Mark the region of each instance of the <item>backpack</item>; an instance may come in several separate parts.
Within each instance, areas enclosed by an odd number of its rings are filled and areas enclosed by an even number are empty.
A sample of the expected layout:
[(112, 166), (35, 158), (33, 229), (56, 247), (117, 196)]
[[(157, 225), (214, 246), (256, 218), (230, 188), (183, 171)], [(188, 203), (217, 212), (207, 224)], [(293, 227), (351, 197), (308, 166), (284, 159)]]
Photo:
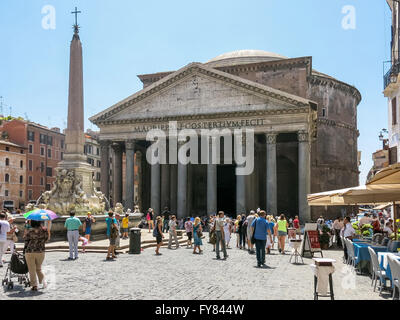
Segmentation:
[(113, 222), (110, 227), (110, 238), (115, 239), (118, 237), (118, 229), (117, 227)]
[(153, 231), (153, 237), (158, 237), (159, 233), (158, 227), (158, 223), (156, 223), (156, 225)]

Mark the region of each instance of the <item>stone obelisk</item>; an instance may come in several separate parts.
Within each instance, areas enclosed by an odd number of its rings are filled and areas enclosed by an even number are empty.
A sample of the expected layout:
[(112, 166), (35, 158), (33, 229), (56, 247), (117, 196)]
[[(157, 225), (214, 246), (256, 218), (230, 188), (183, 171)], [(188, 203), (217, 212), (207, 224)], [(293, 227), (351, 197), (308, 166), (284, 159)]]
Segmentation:
[[(75, 173), (81, 176), (82, 182), (82, 190), (89, 196), (93, 194), (94, 187), (92, 174), (94, 170), (87, 162), (87, 158), (84, 153), (85, 136), (84, 133), (84, 101), (83, 78), (83, 67), (82, 44), (79, 35), (79, 27), (76, 20), (73, 37), (70, 46), (70, 59), (69, 82), (68, 111), (68, 118), (67, 129), (65, 130), (66, 138), (65, 137), (66, 149), (63, 161), (59, 164), (59, 168), (64, 169), (73, 169)], [(80, 13), (76, 9), (75, 14)]]
[(84, 107), (83, 76), (82, 45), (79, 36), (79, 27), (77, 23), (77, 13), (81, 13), (75, 9), (75, 18), (74, 33), (70, 47), (70, 62), (69, 85), (68, 110), (68, 123), (65, 132), (66, 149), (63, 160), (56, 169), (57, 175), (52, 190), (45, 192), (38, 201), (46, 205), (48, 209), (52, 210), (61, 215), (68, 215), (72, 210), (77, 214), (86, 215), (89, 210), (95, 214), (103, 214), (106, 207), (106, 200), (103, 194), (95, 189), (93, 181), (94, 168), (87, 162), (87, 158), (84, 152), (85, 137), (84, 132)]

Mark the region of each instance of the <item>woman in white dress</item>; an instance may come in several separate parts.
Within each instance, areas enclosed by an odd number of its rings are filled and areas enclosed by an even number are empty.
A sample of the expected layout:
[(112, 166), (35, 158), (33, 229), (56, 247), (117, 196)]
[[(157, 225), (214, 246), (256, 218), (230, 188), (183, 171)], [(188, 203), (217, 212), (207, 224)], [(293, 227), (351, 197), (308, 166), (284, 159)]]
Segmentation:
[(230, 220), (228, 217), (225, 221), (224, 226), (224, 233), (225, 237), (226, 247), (229, 248), (229, 244), (231, 236), (231, 225)]

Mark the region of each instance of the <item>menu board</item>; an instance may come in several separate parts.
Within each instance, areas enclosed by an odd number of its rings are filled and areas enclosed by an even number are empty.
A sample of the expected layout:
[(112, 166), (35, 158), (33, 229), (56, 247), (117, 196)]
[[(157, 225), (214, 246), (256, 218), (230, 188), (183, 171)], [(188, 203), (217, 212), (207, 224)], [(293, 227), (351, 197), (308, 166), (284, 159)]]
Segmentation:
[(307, 237), (309, 240), (309, 242), (310, 248), (312, 252), (319, 251), (321, 250), (321, 248), (319, 240), (319, 232), (317, 231), (306, 231), (307, 233)]

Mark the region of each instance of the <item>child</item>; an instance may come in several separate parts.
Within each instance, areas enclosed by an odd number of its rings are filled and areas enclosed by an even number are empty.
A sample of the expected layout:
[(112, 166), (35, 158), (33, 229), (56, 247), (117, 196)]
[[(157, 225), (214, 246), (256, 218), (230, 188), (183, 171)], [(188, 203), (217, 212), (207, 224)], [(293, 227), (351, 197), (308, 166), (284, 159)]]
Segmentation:
[(128, 212), (122, 220), (122, 239), (128, 239), (129, 220), (129, 214)]
[(85, 249), (87, 244), (88, 244), (88, 239), (84, 237), (80, 236), (79, 239), (79, 241), (82, 241), (82, 253), (85, 253)]

